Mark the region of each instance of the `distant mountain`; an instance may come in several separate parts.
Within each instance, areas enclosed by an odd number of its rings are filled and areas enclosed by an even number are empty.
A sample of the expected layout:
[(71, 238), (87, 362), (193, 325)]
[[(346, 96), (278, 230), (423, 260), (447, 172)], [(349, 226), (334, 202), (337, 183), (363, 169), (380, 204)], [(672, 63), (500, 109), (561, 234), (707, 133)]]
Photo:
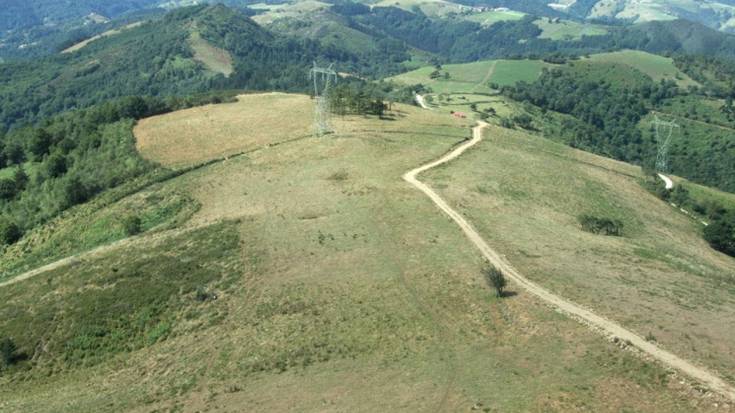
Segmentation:
[(163, 18), (126, 29), (114, 35), (101, 37), (71, 53), (57, 54), (43, 58), (0, 65), (0, 127), (36, 121), (63, 111), (87, 106), (120, 96), (141, 95), (172, 96), (227, 89), (284, 90), (305, 90), (308, 82), (305, 70), (316, 60), (322, 59), (340, 63), (341, 69), (359, 71), (360, 58), (337, 47), (324, 46), (312, 40), (295, 38), (272, 33), (238, 11), (220, 5), (191, 7), (172, 11)]
[(114, 18), (125, 13), (150, 7), (160, 4), (162, 0), (75, 0), (71, 1), (49, 0), (3, 0), (3, 6), (0, 10), (0, 31), (24, 29), (40, 25), (58, 25), (70, 20), (81, 19), (87, 16), (93, 16), (100, 20)]
[(735, 31), (735, 0), (575, 0), (558, 0), (550, 6), (559, 11), (590, 19), (619, 19), (637, 23), (657, 21), (683, 19), (704, 24), (709, 27), (726, 31)]
[(57, 44), (72, 41), (77, 38), (91, 37), (111, 29), (153, 16), (159, 17), (167, 11), (176, 8), (208, 3), (220, 3), (231, 6), (242, 6), (248, 2), (244, 0), (3, 0), (0, 4), (0, 59), (33, 58), (57, 52)]

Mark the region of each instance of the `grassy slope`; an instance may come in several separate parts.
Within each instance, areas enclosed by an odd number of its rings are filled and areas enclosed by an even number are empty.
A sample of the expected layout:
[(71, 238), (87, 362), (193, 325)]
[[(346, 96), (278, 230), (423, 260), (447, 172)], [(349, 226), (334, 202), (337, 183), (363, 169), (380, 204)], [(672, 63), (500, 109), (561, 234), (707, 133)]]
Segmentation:
[(198, 204), (189, 196), (154, 182), (171, 177), (169, 172), (158, 170), (104, 193), (88, 203), (73, 207), (48, 223), (34, 229), (19, 242), (0, 251), (0, 281), (17, 274), (77, 253), (83, 252), (98, 246), (116, 241), (127, 237), (122, 218), (134, 215), (141, 219), (141, 232), (162, 230), (177, 226), (188, 219), (198, 208)]
[(452, 2), (441, 0), (383, 0), (374, 4), (378, 7), (398, 7), (408, 11), (413, 11), (413, 8), (418, 7), (425, 14), (430, 17), (443, 17), (450, 13), (460, 13), (464, 6)]
[(542, 39), (561, 40), (576, 40), (580, 39), (584, 36), (595, 36), (604, 35), (608, 33), (607, 29), (599, 25), (585, 24), (564, 20), (556, 22), (548, 18), (542, 18), (533, 22), (543, 31), (538, 37)]
[(674, 66), (672, 59), (640, 51), (625, 50), (622, 51), (598, 54), (590, 56), (590, 60), (597, 62), (603, 62), (620, 63), (628, 65), (638, 70), (651, 77), (654, 81), (658, 81), (662, 79), (668, 80), (672, 80), (682, 87), (685, 87), (698, 84)]
[[(449, 72), (450, 79), (430, 79), (429, 75), (436, 69), (432, 66), (428, 66), (390, 78), (400, 83), (411, 84), (420, 83), (430, 87), (437, 93), (461, 93), (468, 94), (472, 92), (488, 93), (492, 91), (488, 85), (493, 82), (502, 85), (511, 85), (519, 81), (534, 81), (540, 74), (542, 69), (546, 64), (540, 61), (532, 60), (499, 60), (495, 61), (484, 61), (462, 64), (450, 64), (442, 66), (442, 72)], [(491, 76), (487, 76), (492, 69)]]
[[(49, 301), (61, 303), (52, 293), (41, 301), (30, 299), (36, 291), (65, 291), (64, 306), (74, 306), (82, 291), (87, 300), (136, 293), (137, 289), (124, 290), (138, 275), (192, 274), (192, 267), (227, 269), (218, 278), (217, 273), (193, 271), (202, 276), (189, 285), (207, 283), (219, 299), (198, 303), (189, 289), (173, 294), (157, 319), (170, 321), (166, 326), (133, 337), (149, 337), (141, 350), (123, 351), (85, 369), (59, 361), (50, 377), (42, 377), (42, 368), (10, 377), (26, 377), (28, 381), (0, 377), (0, 407), (11, 411), (468, 411), (475, 404), (489, 411), (707, 411), (710, 405), (677, 391), (678, 381), (668, 379), (660, 369), (622, 352), (579, 324), (549, 310), (524, 293), (509, 299), (495, 300), (478, 275), (483, 262), (460, 232), (433, 205), (399, 178), (404, 171), (438, 156), (469, 135), (468, 122), (402, 105), (393, 121), (351, 117), (337, 120), (337, 133), (326, 138), (300, 139), (201, 168), (168, 182), (166, 188), (186, 193), (202, 205), (191, 223), (205, 223), (228, 218), (238, 218), (191, 237), (174, 237), (152, 244), (146, 240), (77, 266), (0, 291), (0, 298), (28, 316), (29, 323), (36, 306)], [(118, 269), (116, 284), (107, 278), (112, 267), (139, 268), (139, 272)], [(97, 300), (103, 323), (108, 301)], [(22, 351), (31, 351), (32, 344), (20, 339)], [(51, 340), (48, 349), (64, 349)], [(253, 129), (276, 126), (256, 123)], [(205, 137), (212, 129), (201, 127)], [(67, 313), (58, 314), (67, 323)]]
[[(312, 132), (313, 111), (308, 106), (309, 99), (305, 96), (273, 93), (268, 95), (240, 95), (236, 103), (203, 106), (141, 120), (134, 130), (137, 140), (137, 148), (147, 158), (168, 167), (185, 167), (283, 141), (283, 136), (304, 137)], [(279, 122), (285, 112), (289, 115), (289, 122)], [(253, 126), (266, 124), (273, 127), (267, 128)], [(209, 132), (205, 135), (201, 134), (202, 129)]]
[(234, 71), (233, 62), (232, 57), (229, 52), (220, 48), (214, 46), (202, 38), (198, 32), (193, 32), (189, 40), (189, 44), (194, 54), (193, 59), (203, 64), (206, 68), (215, 73), (220, 73), (227, 77), (231, 75)]
[(503, 21), (514, 21), (522, 19), (525, 15), (525, 13), (510, 10), (508, 11), (497, 11), (491, 10), (489, 11), (471, 14), (465, 19), (482, 24), (484, 26), (490, 26), (495, 23)]
[[(546, 140), (493, 126), (487, 134), (487, 141), (459, 162), (431, 174), (431, 180), (453, 204), (473, 222), (490, 243), (498, 247), (523, 274), (554, 291), (625, 325), (644, 335), (651, 334), (665, 347), (684, 357), (718, 371), (731, 382), (735, 382), (734, 332), (721, 327), (735, 322), (735, 260), (712, 250), (701, 237), (699, 223), (684, 216), (646, 192), (637, 182), (640, 173), (638, 168), (580, 152)], [(621, 238), (595, 236), (580, 230), (576, 217), (584, 213), (618, 219), (625, 223), (625, 236)]]

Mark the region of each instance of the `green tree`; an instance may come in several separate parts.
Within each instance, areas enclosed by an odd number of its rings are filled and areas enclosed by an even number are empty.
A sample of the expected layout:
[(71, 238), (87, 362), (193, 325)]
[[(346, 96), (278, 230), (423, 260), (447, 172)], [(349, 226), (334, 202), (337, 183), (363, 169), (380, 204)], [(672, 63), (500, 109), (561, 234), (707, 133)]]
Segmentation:
[(689, 191), (681, 185), (677, 185), (671, 192), (670, 201), (680, 206), (684, 206), (690, 201)]
[(15, 183), (16, 191), (20, 192), (24, 190), (28, 184), (29, 178), (22, 166), (18, 166), (15, 171), (13, 177)]
[(22, 236), (22, 232), (15, 222), (6, 217), (0, 216), (0, 246), (5, 245), (10, 245), (18, 241)]
[(44, 129), (40, 128), (34, 130), (29, 139), (27, 145), (28, 152), (32, 154), (35, 159), (39, 160), (48, 153), (53, 141), (52, 136)]
[(63, 193), (62, 202), (65, 207), (70, 207), (84, 202), (88, 199), (90, 195), (87, 188), (78, 177), (72, 177), (64, 182), (62, 189), (62, 195)]
[(6, 144), (4, 151), (5, 158), (7, 164), (20, 164), (25, 161), (25, 153), (22, 146), (17, 142), (13, 141)]
[(507, 285), (507, 281), (502, 271), (495, 267), (491, 265), (483, 269), (483, 273), (488, 284), (488, 285), (496, 290), (497, 297), (504, 297), (504, 290)]
[(59, 177), (66, 173), (67, 169), (67, 165), (65, 156), (59, 152), (55, 152), (45, 160), (45, 169), (46, 175), (50, 178), (54, 178)]
[(0, 200), (10, 200), (14, 198), (17, 193), (16, 182), (11, 178), (2, 178), (0, 181)]

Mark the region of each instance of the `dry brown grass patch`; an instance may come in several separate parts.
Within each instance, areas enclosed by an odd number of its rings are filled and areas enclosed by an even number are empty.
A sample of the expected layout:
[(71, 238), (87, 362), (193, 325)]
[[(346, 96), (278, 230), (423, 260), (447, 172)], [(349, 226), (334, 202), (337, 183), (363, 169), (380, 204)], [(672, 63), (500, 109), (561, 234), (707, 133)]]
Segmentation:
[(296, 138), (307, 136), (311, 133), (312, 115), (312, 103), (306, 95), (270, 93), (266, 94), (240, 95), (236, 103), (197, 107), (141, 120), (135, 128), (136, 144), (138, 149), (144, 157), (170, 167), (181, 167), (230, 156), (261, 147)]

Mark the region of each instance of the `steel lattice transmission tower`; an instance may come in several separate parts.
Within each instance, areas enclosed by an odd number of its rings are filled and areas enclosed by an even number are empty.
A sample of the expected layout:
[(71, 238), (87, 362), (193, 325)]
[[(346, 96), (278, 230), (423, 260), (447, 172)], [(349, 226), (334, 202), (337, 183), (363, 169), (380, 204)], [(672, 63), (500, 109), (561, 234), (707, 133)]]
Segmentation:
[(653, 123), (655, 128), (656, 139), (658, 144), (658, 150), (655, 167), (657, 171), (663, 173), (668, 172), (668, 156), (671, 143), (671, 139), (675, 128), (679, 128), (679, 125), (671, 121), (663, 121), (659, 119), (658, 115), (654, 115), (654, 119)]
[(315, 61), (313, 67), (308, 74), (313, 81), (315, 105), (315, 132), (317, 136), (322, 136), (333, 132), (330, 121), (329, 94), (331, 86), (337, 82), (337, 74), (333, 69), (333, 64), (326, 68), (318, 67)]

